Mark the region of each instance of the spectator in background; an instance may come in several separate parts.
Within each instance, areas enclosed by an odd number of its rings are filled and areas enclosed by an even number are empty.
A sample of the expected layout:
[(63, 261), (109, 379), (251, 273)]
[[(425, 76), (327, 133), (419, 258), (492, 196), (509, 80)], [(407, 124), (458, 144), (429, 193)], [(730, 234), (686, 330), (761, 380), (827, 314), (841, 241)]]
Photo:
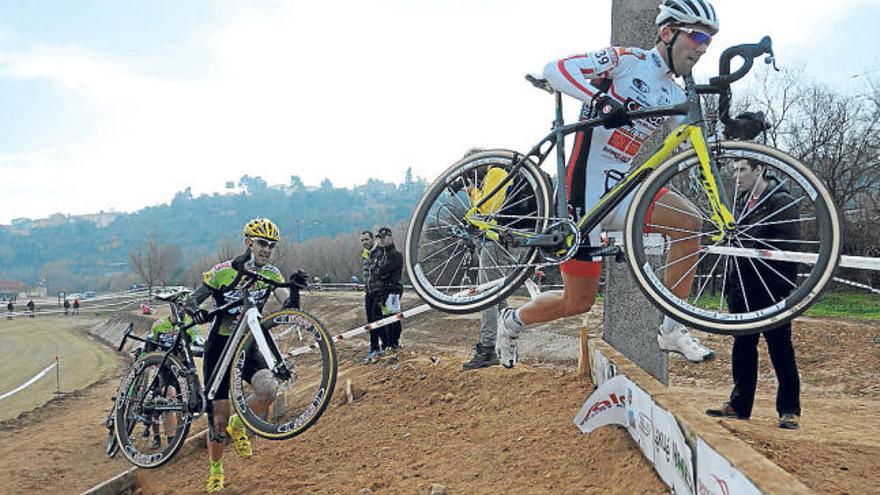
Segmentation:
[(69, 315), (69, 313), (71, 305), (69, 300), (65, 298), (63, 304), (65, 315)]
[[(400, 301), (403, 291), (402, 280), (403, 259), (402, 255), (395, 247), (391, 229), (387, 227), (381, 227), (376, 234), (378, 249), (372, 259), (371, 272), (371, 289), (374, 294), (374, 304), (378, 305), (381, 316), (387, 316), (401, 312)], [(387, 326), (387, 343), (382, 347), (386, 354), (395, 353), (399, 350), (402, 325), (399, 320)]]
[(7, 319), (11, 320), (13, 318), (14, 306), (13, 301), (10, 299), (8, 302), (7, 307), (7, 311), (8, 311), (7, 315)]
[(73, 313), (74, 315), (78, 315), (80, 306), (80, 302), (78, 298), (77, 297), (74, 301), (73, 306)]
[[(375, 293), (372, 289), (371, 273), (373, 261), (373, 257), (377, 252), (376, 242), (373, 233), (368, 230), (361, 232), (360, 239), (362, 246), (362, 268), (365, 296), (364, 302), (367, 322), (370, 323), (381, 319), (381, 305), (376, 303), (374, 300)], [(363, 363), (368, 364), (385, 355), (382, 348), (387, 341), (387, 326), (370, 330), (370, 349)]]
[[(743, 248), (774, 249), (791, 250), (791, 239), (799, 239), (798, 209), (786, 207), (796, 203), (787, 188), (774, 177), (765, 175), (764, 166), (743, 159), (735, 163), (734, 173), (737, 193), (734, 204), (735, 208), (742, 208), (745, 212), (738, 220), (738, 225), (749, 226), (749, 239), (763, 239), (759, 242), (743, 240)], [(797, 264), (783, 261), (763, 261), (759, 263), (730, 265), (726, 274), (726, 297), (731, 313), (748, 312), (748, 306), (765, 307), (780, 301), (790, 294), (797, 276)], [(778, 383), (776, 402), (780, 428), (799, 429), (800, 405), (800, 380), (791, 335), (791, 323), (787, 322), (763, 333)], [(734, 337), (732, 356), (733, 389), (729, 400), (720, 407), (706, 410), (708, 416), (747, 419), (751, 416), (757, 383), (759, 334)], [(771, 215), (773, 222), (765, 222)]]
[(35, 304), (33, 300), (29, 300), (27, 304), (27, 306), (29, 313), (29, 317), (34, 319), (35, 315)]

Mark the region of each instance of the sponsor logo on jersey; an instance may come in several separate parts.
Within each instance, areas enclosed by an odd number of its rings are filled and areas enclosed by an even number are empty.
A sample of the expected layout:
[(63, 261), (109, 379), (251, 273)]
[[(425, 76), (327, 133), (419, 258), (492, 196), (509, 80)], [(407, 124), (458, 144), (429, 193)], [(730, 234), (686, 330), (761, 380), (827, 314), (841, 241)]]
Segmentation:
[(651, 92), (649, 85), (644, 81), (638, 78), (634, 78), (632, 82), (636, 90), (642, 93), (646, 94)]
[(659, 68), (662, 67), (663, 63), (662, 60), (658, 54), (652, 52), (651, 55), (651, 59), (655, 66)]

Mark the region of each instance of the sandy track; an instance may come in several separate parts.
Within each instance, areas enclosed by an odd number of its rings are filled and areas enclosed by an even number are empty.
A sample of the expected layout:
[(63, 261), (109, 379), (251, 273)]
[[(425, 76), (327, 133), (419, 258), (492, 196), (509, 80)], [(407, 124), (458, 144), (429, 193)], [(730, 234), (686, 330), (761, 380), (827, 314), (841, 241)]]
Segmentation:
[[(81, 389), (108, 377), (115, 372), (121, 361), (116, 353), (80, 330), (94, 322), (83, 317), (45, 317), (40, 318), (17, 318), (13, 320), (0, 320), (0, 375), (0, 393), (11, 390), (22, 384), (52, 363), (57, 355), (60, 363), (60, 386), (62, 393)], [(26, 389), (0, 401), (0, 421), (12, 419), (22, 412), (41, 406), (55, 397), (56, 377), (54, 370)]]

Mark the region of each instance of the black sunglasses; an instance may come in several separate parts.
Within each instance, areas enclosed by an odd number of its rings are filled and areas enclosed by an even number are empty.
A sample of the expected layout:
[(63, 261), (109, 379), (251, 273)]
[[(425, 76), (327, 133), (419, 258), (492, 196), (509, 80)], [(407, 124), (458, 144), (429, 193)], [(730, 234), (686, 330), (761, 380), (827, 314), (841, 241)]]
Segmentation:
[(258, 238), (253, 241), (257, 244), (257, 245), (263, 248), (267, 248), (272, 249), (276, 248), (277, 242), (273, 241), (268, 241), (264, 239)]

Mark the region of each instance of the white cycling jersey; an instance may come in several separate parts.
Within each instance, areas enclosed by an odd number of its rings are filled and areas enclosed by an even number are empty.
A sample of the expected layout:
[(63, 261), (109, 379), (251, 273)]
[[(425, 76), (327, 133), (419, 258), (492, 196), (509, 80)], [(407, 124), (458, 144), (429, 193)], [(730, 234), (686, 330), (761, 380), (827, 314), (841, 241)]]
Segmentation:
[[(589, 117), (589, 102), (599, 93), (610, 95), (630, 111), (641, 108), (675, 104), (685, 101), (686, 96), (656, 48), (647, 51), (639, 48), (610, 47), (605, 49), (552, 62), (545, 67), (543, 75), (554, 89), (585, 102), (581, 114), (582, 121)], [(628, 171), (631, 161), (648, 137), (662, 127), (666, 117), (636, 120), (634, 124), (612, 129), (599, 127), (577, 134), (567, 170), (570, 204), (581, 209), (581, 214), (588, 212), (598, 203), (605, 190), (605, 171), (611, 169), (624, 173)], [(632, 198), (631, 193), (617, 208), (606, 216), (599, 228), (590, 233), (590, 244), (598, 245), (600, 230), (613, 231), (622, 230), (626, 211)]]

